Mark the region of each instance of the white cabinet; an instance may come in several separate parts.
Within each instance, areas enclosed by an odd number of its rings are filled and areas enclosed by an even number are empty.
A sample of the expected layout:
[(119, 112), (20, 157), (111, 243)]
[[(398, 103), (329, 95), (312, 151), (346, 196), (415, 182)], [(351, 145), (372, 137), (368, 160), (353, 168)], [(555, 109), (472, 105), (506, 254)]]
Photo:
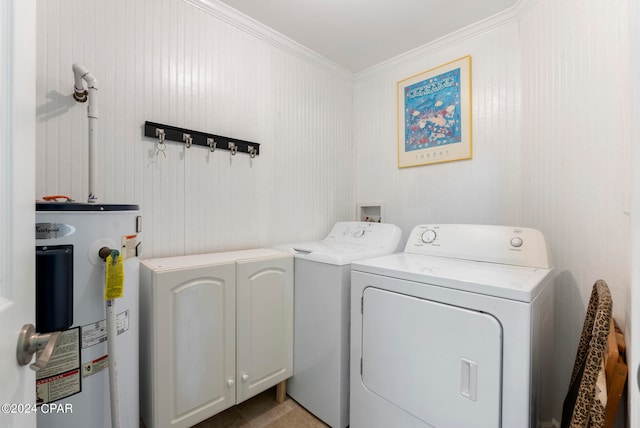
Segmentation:
[(141, 278), (140, 326), (141, 414), (148, 428), (190, 427), (287, 379), (292, 375), (293, 355), (293, 258), (288, 254), (271, 248), (148, 260), (141, 261)]

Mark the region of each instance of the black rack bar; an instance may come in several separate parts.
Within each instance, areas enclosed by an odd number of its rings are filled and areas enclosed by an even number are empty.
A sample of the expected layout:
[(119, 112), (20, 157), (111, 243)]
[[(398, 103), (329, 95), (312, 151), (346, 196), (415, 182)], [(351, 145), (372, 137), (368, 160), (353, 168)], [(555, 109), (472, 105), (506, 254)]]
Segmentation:
[(159, 134), (157, 130), (164, 130), (164, 139), (182, 143), (186, 143), (184, 135), (188, 135), (191, 139), (191, 144), (210, 148), (210, 138), (216, 143), (215, 150), (219, 149), (232, 151), (234, 145), (238, 152), (248, 153), (253, 156), (259, 155), (259, 148), (260, 144), (248, 141), (197, 131), (146, 121), (144, 128), (144, 136), (159, 139)]

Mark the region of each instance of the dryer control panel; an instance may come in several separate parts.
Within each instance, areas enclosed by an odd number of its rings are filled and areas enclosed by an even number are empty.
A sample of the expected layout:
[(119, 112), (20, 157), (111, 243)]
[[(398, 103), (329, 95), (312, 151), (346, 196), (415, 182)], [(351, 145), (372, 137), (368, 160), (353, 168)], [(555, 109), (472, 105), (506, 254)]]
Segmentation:
[(428, 255), (528, 267), (551, 268), (546, 242), (542, 233), (536, 229), (519, 227), (488, 225), (450, 224), (424, 224), (414, 227), (405, 246), (405, 253)]

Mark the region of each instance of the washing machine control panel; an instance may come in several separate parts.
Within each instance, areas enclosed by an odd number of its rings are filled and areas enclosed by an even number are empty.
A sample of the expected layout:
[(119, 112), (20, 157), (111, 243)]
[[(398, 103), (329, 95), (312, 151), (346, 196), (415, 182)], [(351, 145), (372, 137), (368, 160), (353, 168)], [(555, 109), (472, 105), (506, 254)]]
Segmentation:
[(545, 238), (540, 231), (530, 228), (488, 225), (448, 224), (425, 224), (414, 227), (408, 239), (405, 249), (405, 253), (428, 255), (530, 267), (550, 268)]
[(352, 233), (351, 232), (351, 236), (355, 238), (359, 238), (365, 235), (366, 231), (365, 229), (358, 229)]
[(339, 222), (334, 225), (329, 235), (322, 241), (326, 243), (336, 243), (356, 245), (383, 247), (389, 247), (391, 252), (395, 251), (399, 242), (401, 231), (397, 226), (385, 223), (359, 222)]

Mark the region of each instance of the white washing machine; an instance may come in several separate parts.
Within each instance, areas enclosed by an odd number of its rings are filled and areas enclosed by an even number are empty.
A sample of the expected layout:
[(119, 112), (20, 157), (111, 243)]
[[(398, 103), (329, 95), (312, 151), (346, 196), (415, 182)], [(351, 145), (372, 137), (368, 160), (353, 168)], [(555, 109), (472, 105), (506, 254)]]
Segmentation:
[(553, 328), (552, 271), (543, 234), (534, 229), (497, 226), (441, 224), (415, 226), (409, 238), (404, 252), (352, 263), (351, 382), (351, 428), (399, 427), (408, 428), (438, 427), (520, 428), (540, 426), (542, 422), (550, 421), (551, 390), (548, 381), (552, 376), (550, 362)]
[(294, 362), (293, 377), (288, 381), (287, 391), (290, 396), (316, 416), (334, 428), (343, 428), (349, 425), (349, 358), (350, 264), (354, 261), (389, 254), (397, 250), (402, 231), (393, 224), (360, 222), (337, 222), (324, 240), (279, 246), (294, 253)]

